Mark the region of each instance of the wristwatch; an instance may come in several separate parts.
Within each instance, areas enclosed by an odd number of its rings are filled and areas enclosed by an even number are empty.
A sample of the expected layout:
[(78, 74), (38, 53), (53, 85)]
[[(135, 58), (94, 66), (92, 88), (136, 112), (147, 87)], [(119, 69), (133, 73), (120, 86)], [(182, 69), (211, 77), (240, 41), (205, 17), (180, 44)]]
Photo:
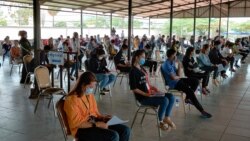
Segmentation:
[(92, 127), (96, 127), (96, 123), (92, 123)]

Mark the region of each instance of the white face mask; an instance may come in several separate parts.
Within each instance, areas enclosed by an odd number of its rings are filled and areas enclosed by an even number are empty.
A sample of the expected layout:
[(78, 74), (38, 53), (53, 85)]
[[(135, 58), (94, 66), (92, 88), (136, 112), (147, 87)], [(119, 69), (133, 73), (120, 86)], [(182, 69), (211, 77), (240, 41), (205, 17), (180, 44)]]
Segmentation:
[(103, 56), (99, 56), (98, 59), (101, 60), (104, 58)]

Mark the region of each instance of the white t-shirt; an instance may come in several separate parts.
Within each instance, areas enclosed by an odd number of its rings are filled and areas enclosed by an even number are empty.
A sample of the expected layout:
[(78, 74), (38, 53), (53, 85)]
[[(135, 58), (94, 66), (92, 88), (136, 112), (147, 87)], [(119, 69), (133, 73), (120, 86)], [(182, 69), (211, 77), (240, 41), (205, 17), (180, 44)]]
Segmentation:
[(221, 55), (226, 58), (227, 57), (228, 57), (231, 52), (232, 54), (232, 50), (227, 47), (224, 47), (222, 51), (221, 50)]

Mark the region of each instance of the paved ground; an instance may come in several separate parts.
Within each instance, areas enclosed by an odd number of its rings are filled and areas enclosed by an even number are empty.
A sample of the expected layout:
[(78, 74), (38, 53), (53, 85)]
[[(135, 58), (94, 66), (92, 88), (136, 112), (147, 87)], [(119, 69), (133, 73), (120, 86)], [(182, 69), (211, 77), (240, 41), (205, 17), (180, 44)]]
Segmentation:
[[(250, 68), (248, 64), (244, 64), (235, 74), (228, 73), (229, 78), (222, 83), (219, 87), (212, 87), (211, 85), (212, 94), (204, 98), (201, 102), (204, 105), (205, 109), (213, 114), (213, 119), (201, 119), (197, 110), (192, 107), (185, 119), (182, 107), (175, 107), (173, 113), (172, 118), (177, 126), (177, 130), (169, 132), (164, 132), (161, 140), (176, 141), (250, 141), (250, 87)], [(36, 114), (33, 113), (34, 107), (36, 100), (28, 100), (29, 92), (29, 88), (23, 88), (23, 86), (19, 84), (20, 76), (18, 73), (18, 68), (15, 66), (12, 76), (9, 75), (10, 69), (9, 64), (5, 63), (0, 69), (0, 141), (60, 141), (64, 140), (58, 119), (53, 114), (52, 107), (47, 109), (47, 100), (42, 101), (39, 106)], [(99, 108), (103, 113), (111, 113), (125, 119), (131, 120), (128, 124), (130, 126), (136, 110), (136, 107), (133, 96), (130, 91), (126, 81), (123, 81), (122, 85), (117, 84), (112, 90), (113, 97), (110, 100), (109, 96), (104, 96), (102, 100), (98, 102)], [(148, 115), (145, 119), (143, 126), (140, 125), (140, 115), (138, 118), (133, 129), (131, 140), (134, 141), (154, 141), (158, 140), (156, 122), (155, 116)], [(153, 83), (162, 89), (162, 82), (159, 76), (157, 79), (152, 79)]]

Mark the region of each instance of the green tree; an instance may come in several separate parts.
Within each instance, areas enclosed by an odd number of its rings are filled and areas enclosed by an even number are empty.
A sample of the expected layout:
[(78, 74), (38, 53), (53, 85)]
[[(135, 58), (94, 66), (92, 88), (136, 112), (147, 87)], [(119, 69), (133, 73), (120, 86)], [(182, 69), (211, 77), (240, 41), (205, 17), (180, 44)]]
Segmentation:
[(15, 13), (11, 15), (11, 18), (14, 19), (15, 23), (19, 24), (20, 25), (29, 25), (29, 19), (33, 16), (33, 12), (32, 9), (28, 8), (20, 8), (14, 12)]
[(142, 22), (138, 20), (134, 20), (133, 23), (133, 27), (136, 28), (141, 28), (143, 24)]
[(3, 16), (3, 13), (0, 9), (0, 26), (7, 26), (7, 21), (5, 16)]
[(67, 23), (64, 21), (57, 21), (59, 22), (55, 22), (54, 27), (61, 27), (59, 28), (67, 27)]

